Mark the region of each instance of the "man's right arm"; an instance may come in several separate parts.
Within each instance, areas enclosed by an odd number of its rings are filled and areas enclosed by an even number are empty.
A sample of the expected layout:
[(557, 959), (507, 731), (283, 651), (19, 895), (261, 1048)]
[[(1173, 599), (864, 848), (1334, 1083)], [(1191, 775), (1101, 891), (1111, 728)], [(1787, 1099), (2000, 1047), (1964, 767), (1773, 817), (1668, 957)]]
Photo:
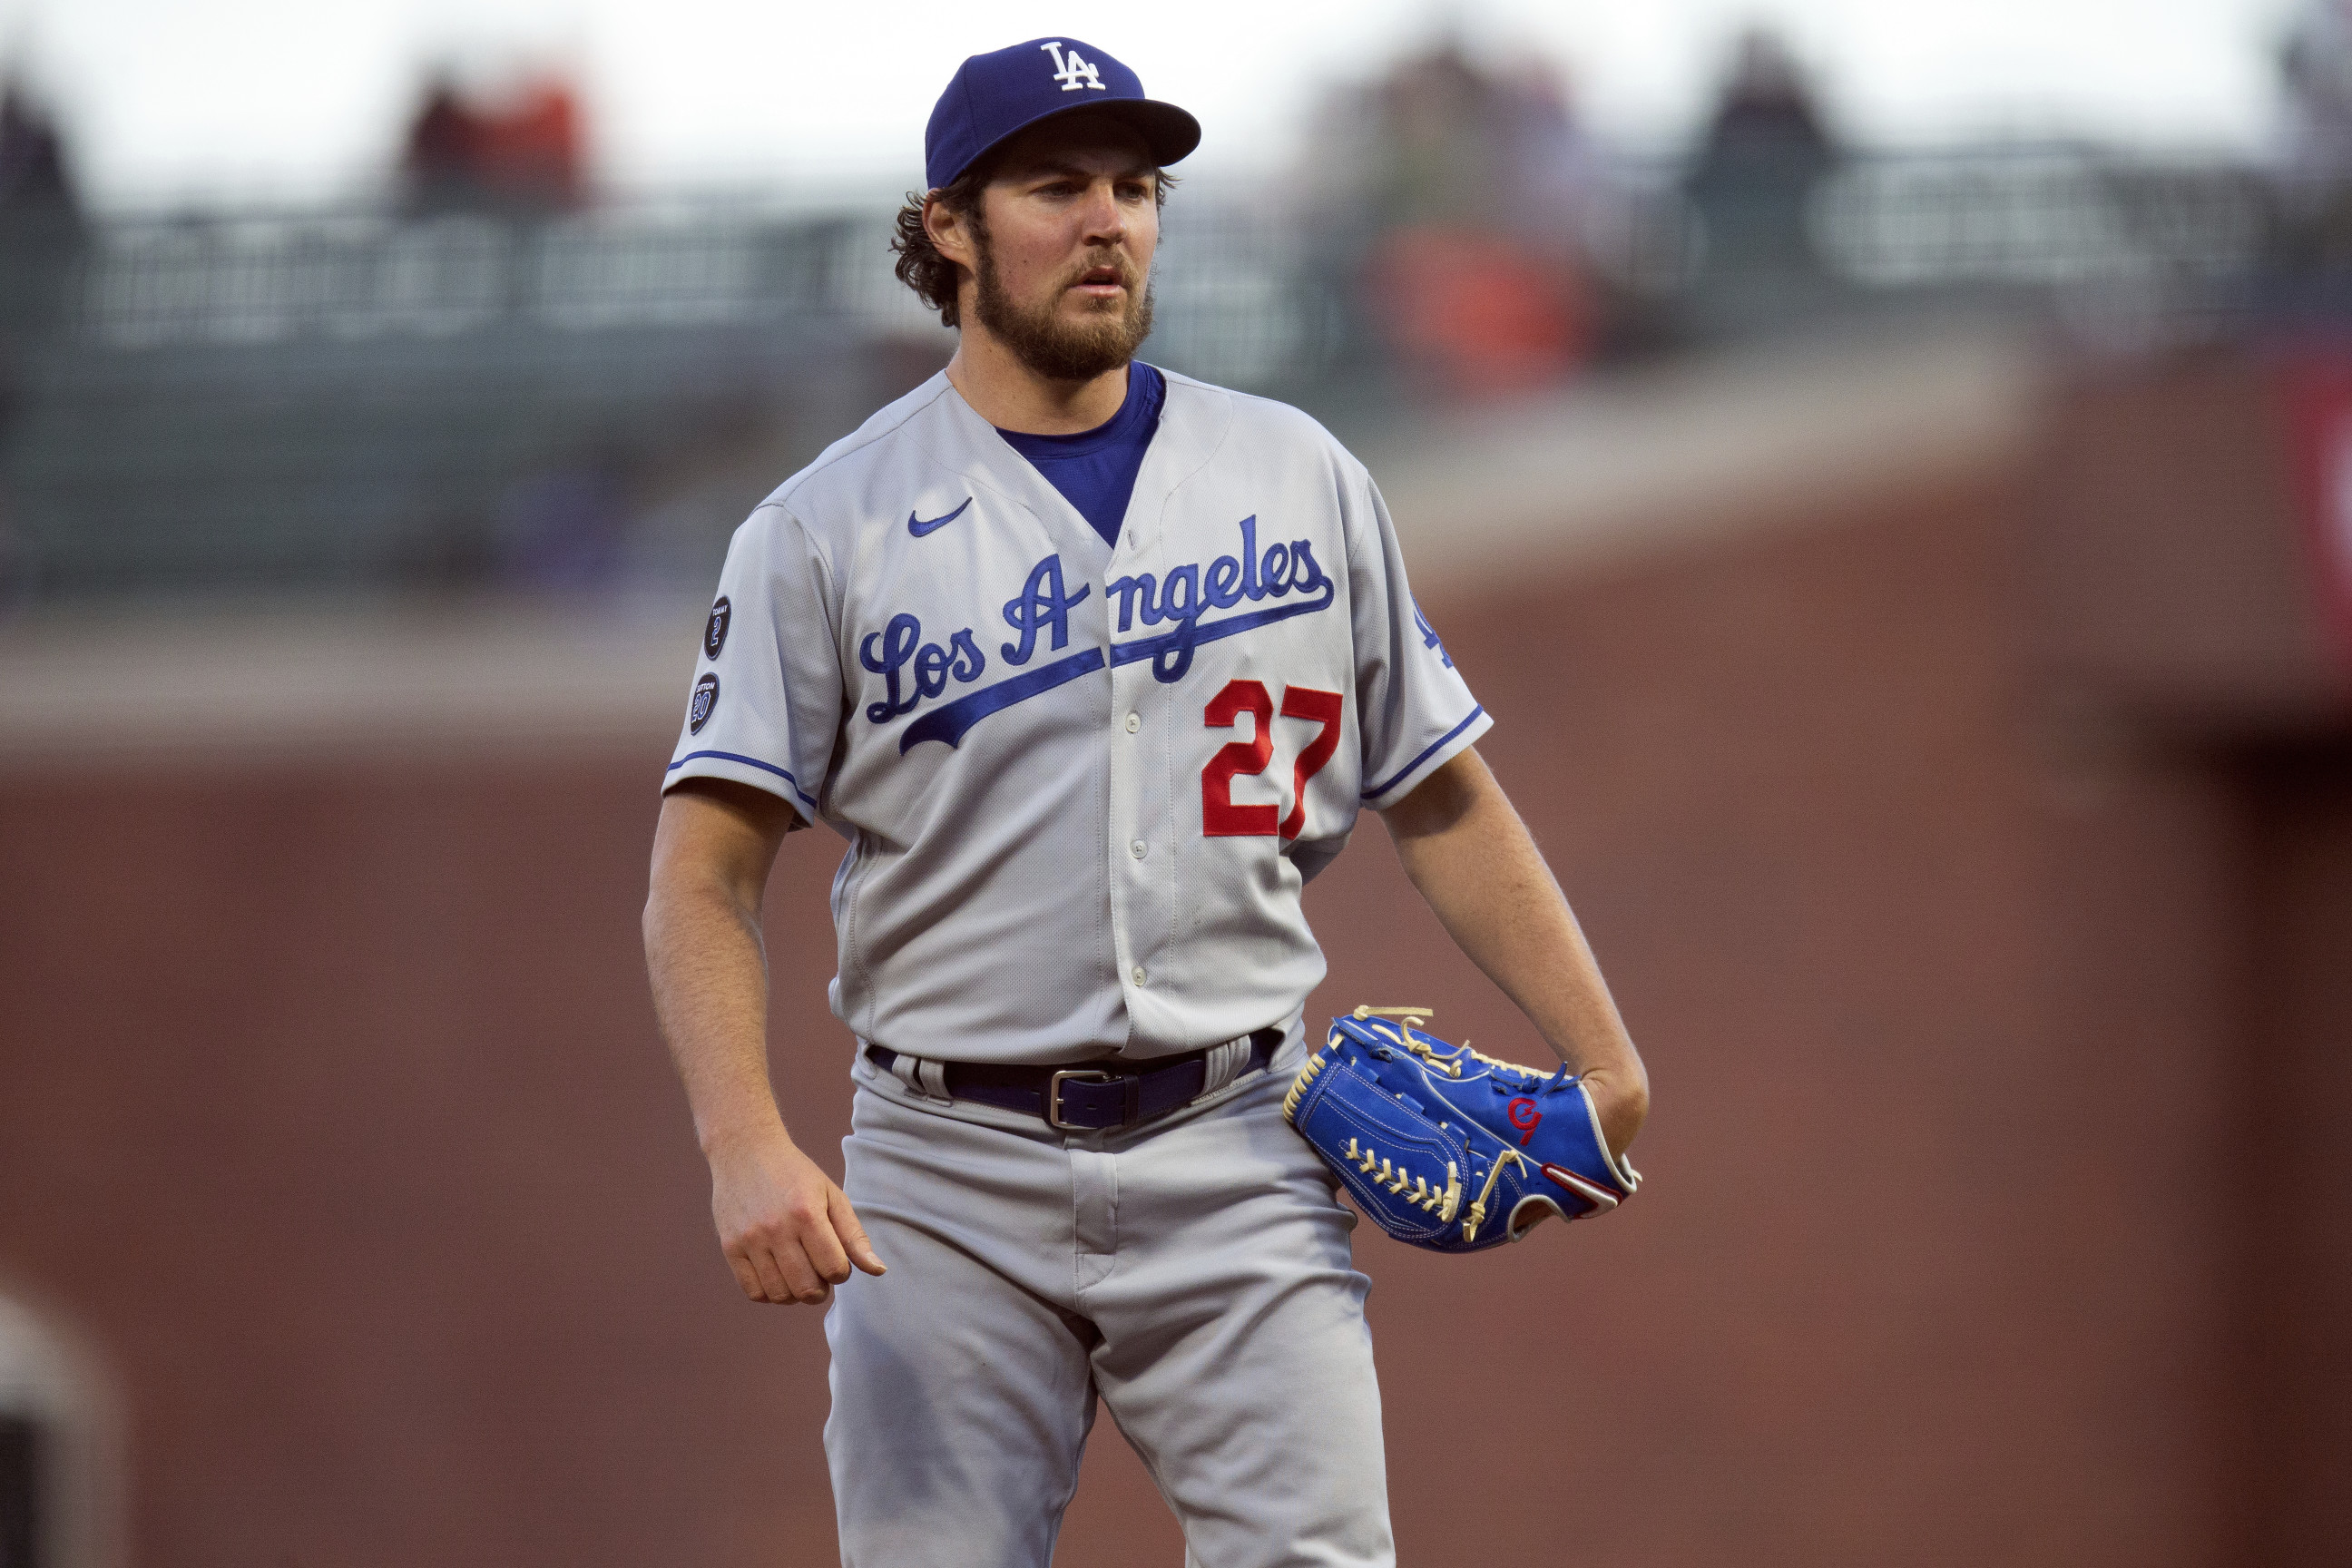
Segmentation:
[(698, 1140), (713, 1173), (713, 1215), (728, 1261), (750, 1299), (780, 1304), (827, 1302), (853, 1264), (871, 1275), (884, 1272), (845, 1194), (790, 1138), (774, 1101), (766, 1058), (767, 973), (760, 916), (767, 878), (793, 813), (783, 801), (759, 790), (717, 779), (685, 780), (664, 796), (643, 923), (656, 1014), (689, 1098)]

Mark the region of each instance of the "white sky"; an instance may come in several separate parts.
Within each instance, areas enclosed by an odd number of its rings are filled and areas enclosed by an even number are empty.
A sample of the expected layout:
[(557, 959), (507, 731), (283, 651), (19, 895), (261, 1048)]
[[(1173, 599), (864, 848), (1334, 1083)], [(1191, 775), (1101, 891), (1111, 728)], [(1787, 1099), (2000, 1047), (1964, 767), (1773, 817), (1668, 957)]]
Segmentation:
[(585, 89), (599, 176), (622, 187), (914, 184), (929, 104), (962, 56), (1067, 26), (1137, 68), (1150, 92), (1192, 109), (1207, 127), (1197, 171), (1239, 173), (1280, 163), (1323, 86), (1369, 73), (1452, 21), (1484, 52), (1545, 54), (1567, 68), (1589, 124), (1633, 143), (1668, 144), (1689, 133), (1712, 93), (1728, 37), (1748, 20), (1778, 23), (1818, 72), (1838, 124), (1864, 142), (1929, 142), (1988, 132), (2075, 134), (2154, 146), (2254, 151), (2273, 130), (2276, 40), (2301, 0), (1982, 0), (1939, 5), (1856, 0), (1204, 0), (1105, 14), (1014, 0), (0, 0), (0, 60), (23, 68), (61, 111), (85, 188), (110, 205), (213, 195), (300, 199), (366, 191), (391, 162), (425, 62), (442, 58), (493, 78), (543, 61), (569, 67)]

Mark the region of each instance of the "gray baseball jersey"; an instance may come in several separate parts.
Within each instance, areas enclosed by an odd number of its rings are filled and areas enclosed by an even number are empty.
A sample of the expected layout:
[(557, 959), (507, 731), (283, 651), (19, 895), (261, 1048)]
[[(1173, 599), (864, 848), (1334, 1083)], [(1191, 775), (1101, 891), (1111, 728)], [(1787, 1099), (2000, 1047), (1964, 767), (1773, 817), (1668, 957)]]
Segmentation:
[(1412, 598), (1390, 517), (1362, 465), (1298, 410), (1168, 374), (1165, 405), (1114, 548), (940, 374), (881, 412), (761, 502), (731, 542), (669, 778), (721, 777), (772, 792), (849, 840), (831, 896), (839, 954), (831, 1007), (860, 1038), (905, 1052), (971, 1061), (1062, 1063), (1117, 1051), (1143, 1059), (1223, 1042), (1294, 1016), (1326, 969), (1299, 903), (1302, 886), (1342, 848), (1361, 806), (1391, 805), (1490, 725)]

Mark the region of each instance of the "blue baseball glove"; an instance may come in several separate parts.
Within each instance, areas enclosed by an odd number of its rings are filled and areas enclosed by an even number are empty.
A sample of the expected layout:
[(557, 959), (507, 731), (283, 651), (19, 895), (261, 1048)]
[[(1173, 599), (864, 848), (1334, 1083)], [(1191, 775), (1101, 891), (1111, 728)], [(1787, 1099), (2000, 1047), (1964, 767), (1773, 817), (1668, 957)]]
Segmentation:
[(1433, 1250), (1462, 1253), (1517, 1240), (1545, 1217), (1580, 1219), (1609, 1212), (1636, 1189), (1640, 1177), (1629, 1163), (1610, 1154), (1589, 1092), (1565, 1067), (1548, 1074), (1451, 1045), (1421, 1030), (1428, 1009), (1359, 1007), (1353, 1015), (1334, 1019), (1326, 1045), (1306, 1061), (1285, 1101), (1285, 1115), (1333, 1169), (1364, 1214), (1399, 1240)]

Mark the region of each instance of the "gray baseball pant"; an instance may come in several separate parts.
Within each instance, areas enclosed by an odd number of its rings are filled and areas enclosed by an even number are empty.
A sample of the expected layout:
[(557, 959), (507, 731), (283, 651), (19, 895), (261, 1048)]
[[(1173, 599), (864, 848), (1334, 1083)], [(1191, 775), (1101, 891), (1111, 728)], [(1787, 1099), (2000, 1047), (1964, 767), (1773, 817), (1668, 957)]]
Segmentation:
[(845, 1568), (1047, 1568), (1099, 1396), (1182, 1524), (1191, 1568), (1392, 1568), (1379, 1397), (1363, 1306), (1370, 1281), (1351, 1266), (1349, 1235), (1355, 1222), (1318, 1156), (1281, 1119), (1281, 1103), (1305, 1050), (1297, 1022), (1274, 1065), (1143, 1127), (1113, 1132), (1056, 1132), (1038, 1119), (985, 1106), (929, 1099), (859, 1058), (844, 1186), (889, 1271), (879, 1279), (853, 1274), (826, 1315), (833, 1407), (824, 1431)]

